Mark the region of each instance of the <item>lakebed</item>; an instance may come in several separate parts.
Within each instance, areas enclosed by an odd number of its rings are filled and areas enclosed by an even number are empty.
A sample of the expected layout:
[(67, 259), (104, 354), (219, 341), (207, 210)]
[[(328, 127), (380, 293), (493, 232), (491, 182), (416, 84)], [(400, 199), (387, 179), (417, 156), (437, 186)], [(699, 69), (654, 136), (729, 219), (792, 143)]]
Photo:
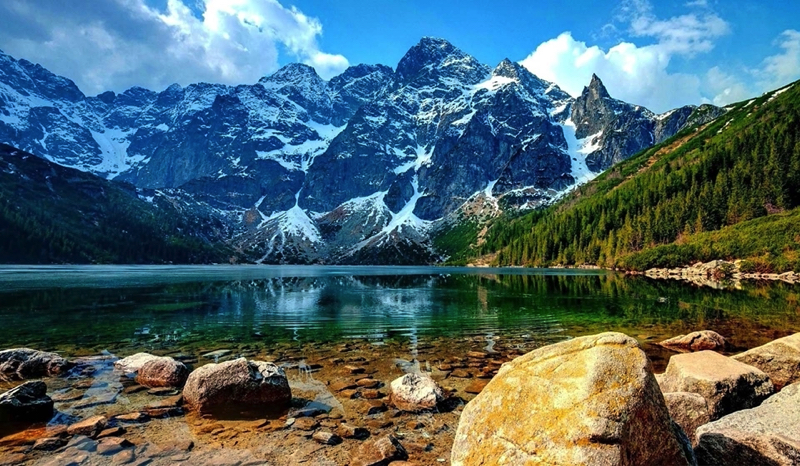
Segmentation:
[[(26, 347), (57, 352), (79, 364), (66, 376), (44, 378), (58, 411), (52, 421), (0, 439), (0, 456), (35, 464), (62, 464), (57, 452), (31, 451), (32, 442), (80, 419), (103, 414), (132, 446), (113, 461), (129, 464), (169, 464), (180, 461), (232, 464), (349, 464), (367, 442), (392, 434), (399, 439), (415, 464), (447, 464), (461, 409), (496, 373), (501, 364), (539, 347), (573, 337), (617, 330), (636, 338), (660, 373), (672, 353), (653, 343), (700, 328), (711, 328), (727, 337), (733, 353), (800, 331), (799, 289), (787, 283), (747, 283), (738, 290), (718, 290), (596, 271), (501, 269), (453, 269), (410, 267), (42, 267), (10, 268), (0, 271), (3, 286), (0, 325), (14, 332), (2, 332), (0, 348)], [(292, 390), (292, 408), (271, 418), (227, 420), (204, 418), (183, 411), (174, 391), (146, 389), (113, 369), (113, 360), (139, 352), (171, 356), (194, 368), (239, 357), (274, 362), (284, 368)], [(396, 411), (387, 399), (390, 381), (416, 370), (426, 371), (460, 402), (439, 413), (410, 414)], [(337, 431), (343, 425), (366, 429), (369, 438), (346, 438), (338, 445), (323, 445), (311, 438), (315, 431)], [(85, 461), (100, 464), (109, 459), (87, 443)], [(113, 416), (150, 412), (136, 422), (115, 421)], [(20, 382), (4, 381), (0, 385), (4, 391)]]

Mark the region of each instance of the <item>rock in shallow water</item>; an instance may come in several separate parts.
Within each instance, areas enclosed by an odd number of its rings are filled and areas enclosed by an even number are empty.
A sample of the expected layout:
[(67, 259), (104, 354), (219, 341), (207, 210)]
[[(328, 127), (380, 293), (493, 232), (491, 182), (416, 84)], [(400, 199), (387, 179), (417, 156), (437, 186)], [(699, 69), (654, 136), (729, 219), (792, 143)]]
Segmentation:
[(185, 383), (189, 375), (189, 370), (184, 364), (169, 357), (161, 357), (156, 359), (152, 359), (143, 364), (140, 368), (136, 377), (136, 381), (143, 386), (151, 388), (158, 387), (182, 387)]
[(437, 405), (446, 399), (444, 393), (441, 387), (429, 376), (425, 374), (415, 373), (411, 373), (398, 378), (391, 382), (391, 401), (397, 409), (410, 412), (417, 412), (436, 409)]
[(45, 383), (40, 381), (28, 381), (0, 395), (0, 423), (22, 422), (31, 423), (48, 421), (53, 415), (54, 401), (46, 395), (47, 387)]
[(56, 353), (44, 352), (26, 348), (17, 348), (0, 351), (0, 374), (3, 374), (13, 379), (24, 379), (36, 377), (53, 376), (63, 373), (71, 367), (71, 364), (65, 359)]
[(288, 408), (291, 400), (291, 392), (287, 378), (282, 369), (272, 363), (257, 361), (247, 361), (245, 357), (217, 364), (209, 364), (201, 367), (190, 374), (183, 391), (184, 402), (192, 409), (204, 414), (210, 414), (222, 417), (257, 416), (265, 413), (281, 411)]
[(740, 354), (733, 356), (735, 360), (755, 367), (768, 374), (776, 389), (800, 381), (800, 332), (793, 335), (778, 339)]
[(794, 384), (784, 388), (781, 392), (769, 398), (758, 407), (737, 412), (726, 416), (714, 422), (699, 427), (696, 434), (697, 447), (696, 451), (700, 464), (709, 465), (754, 465), (787, 466), (800, 464), (800, 388), (800, 384)]
[(115, 368), (127, 374), (136, 374), (144, 364), (153, 360), (156, 360), (161, 357), (146, 353), (138, 353), (119, 360), (114, 363)]
[(686, 335), (682, 335), (660, 342), (659, 345), (671, 349), (679, 351), (688, 351), (690, 352), (708, 350), (723, 350), (726, 346), (726, 340), (719, 333), (709, 330), (703, 330), (690, 333)]
[(767, 375), (754, 367), (739, 362), (711, 351), (699, 352), (675, 355), (670, 360), (665, 372), (659, 381), (661, 388), (664, 392), (686, 392), (697, 393), (706, 399), (711, 421), (733, 412), (757, 406), (775, 390)]
[(649, 361), (634, 339), (618, 333), (605, 333), (600, 335), (578, 338), (535, 350), (506, 364), (476, 398), (466, 405), (460, 419), (452, 450), (451, 461), (455, 465), (593, 464), (614, 465), (694, 465), (694, 459), (688, 439), (679, 427), (671, 420), (662, 395), (653, 376)]

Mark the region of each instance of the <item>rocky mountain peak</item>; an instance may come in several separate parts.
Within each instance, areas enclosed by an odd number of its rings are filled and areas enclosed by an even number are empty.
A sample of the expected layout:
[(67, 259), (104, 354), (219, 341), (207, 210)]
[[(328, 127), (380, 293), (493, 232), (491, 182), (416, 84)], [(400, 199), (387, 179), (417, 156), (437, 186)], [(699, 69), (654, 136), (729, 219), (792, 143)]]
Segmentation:
[(262, 85), (266, 85), (270, 84), (279, 86), (294, 85), (323, 85), (324, 81), (317, 73), (315, 69), (308, 65), (300, 63), (291, 63), (280, 68), (274, 73), (259, 80)]
[(587, 96), (589, 98), (595, 100), (606, 98), (610, 98), (610, 95), (599, 77), (593, 73), (589, 86), (584, 88), (581, 97)]
[(463, 77), (470, 81), (487, 74), (488, 69), (474, 58), (443, 39), (424, 37), (421, 41), (410, 49), (398, 63), (396, 73), (399, 80), (406, 83), (412, 81), (427, 70), (435, 70), (440, 74), (446, 74), (459, 78)]
[(500, 76), (509, 78), (519, 80), (522, 67), (518, 64), (517, 64), (506, 58), (498, 64), (492, 72), (492, 76)]

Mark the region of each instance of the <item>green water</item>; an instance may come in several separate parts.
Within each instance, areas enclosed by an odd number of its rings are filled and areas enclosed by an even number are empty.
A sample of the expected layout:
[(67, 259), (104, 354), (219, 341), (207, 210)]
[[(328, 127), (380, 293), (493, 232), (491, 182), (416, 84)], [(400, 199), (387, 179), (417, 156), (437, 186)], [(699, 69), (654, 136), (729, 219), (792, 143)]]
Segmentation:
[(659, 281), (604, 272), (562, 271), (526, 269), (483, 269), (411, 267), (322, 267), (256, 266), (176, 267), (67, 266), (63, 267), (0, 267), (0, 348), (21, 346), (60, 350), (70, 354), (92, 354), (103, 350), (129, 352), (137, 348), (179, 350), (240, 344), (268, 346), (280, 342), (333, 343), (359, 338), (377, 343), (405, 339), (487, 337), (546, 343), (574, 336), (609, 331), (622, 331), (640, 339), (657, 360), (660, 354), (650, 343), (661, 338), (704, 328), (717, 330), (742, 349), (800, 330), (800, 287), (781, 283), (744, 285), (742, 290), (715, 290), (672, 281)]

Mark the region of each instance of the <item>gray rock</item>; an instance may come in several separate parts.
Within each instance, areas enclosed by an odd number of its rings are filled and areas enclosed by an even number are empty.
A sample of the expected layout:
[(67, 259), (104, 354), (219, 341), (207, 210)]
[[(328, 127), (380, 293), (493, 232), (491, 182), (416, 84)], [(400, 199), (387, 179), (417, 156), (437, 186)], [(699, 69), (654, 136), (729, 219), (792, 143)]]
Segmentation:
[(701, 395), (706, 400), (711, 421), (733, 412), (757, 406), (775, 391), (767, 375), (754, 367), (739, 362), (712, 351), (701, 351), (694, 353), (677, 354), (671, 357), (665, 372), (660, 381), (662, 392), (689, 392)]
[(758, 407), (737, 412), (705, 425), (699, 427), (696, 433), (696, 451), (700, 464), (715, 465), (754, 465), (787, 466), (800, 464), (800, 392), (800, 384), (793, 384), (786, 387), (779, 393), (769, 398)]
[(54, 401), (46, 395), (47, 387), (45, 383), (40, 381), (28, 381), (0, 395), (0, 423), (22, 422), (31, 423), (47, 421), (53, 416)]
[(732, 357), (738, 361), (753, 366), (768, 374), (776, 389), (800, 381), (800, 332), (796, 334), (781, 338), (739, 354)]
[(403, 411), (416, 412), (436, 409), (437, 405), (445, 400), (445, 396), (443, 390), (428, 374), (410, 373), (394, 380), (391, 384), (391, 402), (399, 409)]
[(58, 375), (69, 369), (71, 365), (66, 359), (55, 353), (39, 351), (27, 348), (17, 348), (0, 351), (0, 373), (12, 378), (21, 379)]

